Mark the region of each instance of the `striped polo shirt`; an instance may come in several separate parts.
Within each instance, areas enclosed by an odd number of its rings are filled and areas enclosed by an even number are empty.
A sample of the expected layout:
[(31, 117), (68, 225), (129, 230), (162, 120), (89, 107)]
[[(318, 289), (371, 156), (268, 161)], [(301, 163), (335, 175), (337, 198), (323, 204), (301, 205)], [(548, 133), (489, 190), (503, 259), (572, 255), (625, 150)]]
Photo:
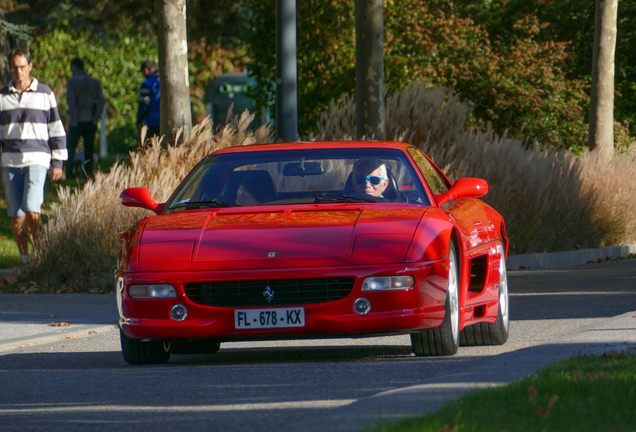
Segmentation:
[(39, 82), (34, 77), (31, 85), (21, 94), (14, 86), (14, 81), (0, 90), (0, 142), (2, 146), (2, 155), (0, 161), (1, 167), (24, 167), (34, 165), (41, 165), (47, 167), (62, 168), (63, 162), (68, 158), (66, 146), (66, 135), (58, 111), (55, 96), (50, 87)]

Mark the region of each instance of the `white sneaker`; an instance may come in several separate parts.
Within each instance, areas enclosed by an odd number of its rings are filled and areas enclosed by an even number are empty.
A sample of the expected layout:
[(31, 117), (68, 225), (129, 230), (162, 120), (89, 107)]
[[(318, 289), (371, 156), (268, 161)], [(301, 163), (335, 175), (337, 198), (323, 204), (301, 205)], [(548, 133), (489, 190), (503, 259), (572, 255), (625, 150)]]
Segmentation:
[(22, 255), (21, 258), (23, 264), (27, 264), (29, 261), (29, 255)]

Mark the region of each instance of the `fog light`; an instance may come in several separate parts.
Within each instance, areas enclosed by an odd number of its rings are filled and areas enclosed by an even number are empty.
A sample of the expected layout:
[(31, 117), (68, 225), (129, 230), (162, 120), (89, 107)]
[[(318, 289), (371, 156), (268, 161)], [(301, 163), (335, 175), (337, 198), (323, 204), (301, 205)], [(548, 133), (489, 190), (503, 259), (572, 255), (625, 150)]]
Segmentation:
[(151, 285), (132, 285), (128, 288), (128, 292), (130, 297), (138, 299), (159, 298), (176, 298), (176, 290), (172, 285), (168, 284), (153, 284)]
[(369, 313), (371, 309), (371, 305), (369, 300), (363, 297), (359, 297), (361, 298), (356, 299), (353, 304), (353, 308), (356, 313), (360, 315), (365, 315)]
[(392, 276), (388, 277), (370, 277), (365, 279), (361, 290), (366, 291), (401, 290), (405, 290), (409, 289), (413, 286), (415, 281), (413, 276)]
[(185, 306), (181, 304), (177, 304), (172, 307), (170, 311), (170, 315), (172, 319), (179, 322), (185, 320), (188, 314), (187, 310)]

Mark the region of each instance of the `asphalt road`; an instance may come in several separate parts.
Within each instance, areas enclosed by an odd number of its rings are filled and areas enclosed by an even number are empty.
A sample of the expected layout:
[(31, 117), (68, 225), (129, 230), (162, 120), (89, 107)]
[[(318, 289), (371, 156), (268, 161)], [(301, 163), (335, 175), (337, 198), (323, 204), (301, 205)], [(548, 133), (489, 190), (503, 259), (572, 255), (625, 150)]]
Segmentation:
[[(128, 367), (120, 356), (118, 332), (105, 327), (97, 334), (32, 345), (0, 352), (0, 431), (52, 430), (139, 431), (197, 430), (222, 431), (355, 431), (367, 425), (436, 410), (447, 400), (474, 389), (500, 385), (534, 372), (541, 366), (567, 356), (629, 349), (636, 346), (636, 260), (570, 267), (510, 272), (511, 337), (506, 345), (499, 347), (461, 347), (458, 355), (448, 358), (418, 358), (412, 354), (408, 337), (224, 344), (218, 354), (201, 356), (174, 356), (168, 366)], [(116, 316), (112, 298), (98, 296), (103, 305), (83, 314), (73, 325), (103, 324)], [(21, 313), (16, 305), (14, 314), (0, 315), (5, 325), (14, 326), (28, 340), (30, 326), (41, 324), (42, 316)], [(60, 303), (38, 313), (73, 319), (73, 305), (60, 295)], [(0, 295), (0, 311), (4, 300), (17, 301)]]

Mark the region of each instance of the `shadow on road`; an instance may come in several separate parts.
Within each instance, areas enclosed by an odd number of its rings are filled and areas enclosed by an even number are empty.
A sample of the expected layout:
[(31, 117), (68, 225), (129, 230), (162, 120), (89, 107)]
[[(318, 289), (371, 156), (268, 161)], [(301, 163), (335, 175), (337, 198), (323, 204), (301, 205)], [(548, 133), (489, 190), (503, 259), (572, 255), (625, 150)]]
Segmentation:
[(130, 367), (125, 365), (119, 352), (32, 354), (17, 354), (4, 356), (0, 365), (0, 422), (5, 430), (36, 430), (41, 427), (55, 431), (78, 430), (99, 425), (99, 430), (151, 430), (155, 432), (174, 430), (204, 430), (243, 431), (291, 431), (354, 430), (379, 418), (398, 418), (437, 409), (447, 400), (484, 385), (495, 385), (521, 378), (536, 371), (542, 365), (585, 352), (602, 352), (608, 349), (605, 343), (593, 344), (557, 344), (532, 347), (490, 356), (435, 358), (416, 358), (404, 347), (347, 348), (341, 347), (228, 350), (207, 356), (184, 356), (175, 363), (159, 366)]

